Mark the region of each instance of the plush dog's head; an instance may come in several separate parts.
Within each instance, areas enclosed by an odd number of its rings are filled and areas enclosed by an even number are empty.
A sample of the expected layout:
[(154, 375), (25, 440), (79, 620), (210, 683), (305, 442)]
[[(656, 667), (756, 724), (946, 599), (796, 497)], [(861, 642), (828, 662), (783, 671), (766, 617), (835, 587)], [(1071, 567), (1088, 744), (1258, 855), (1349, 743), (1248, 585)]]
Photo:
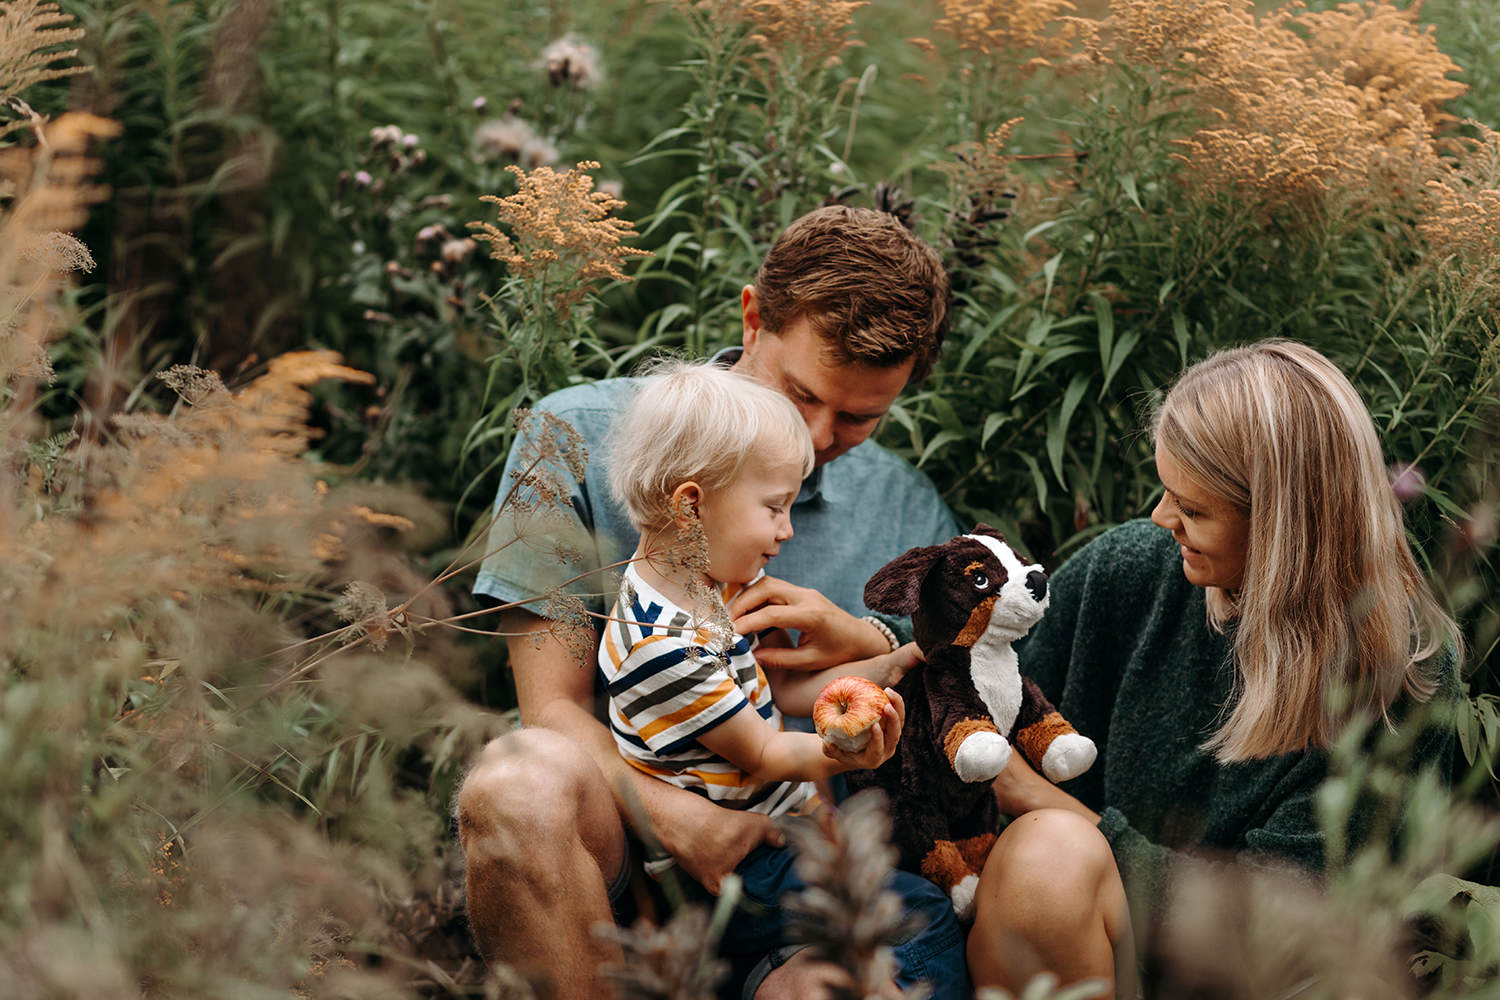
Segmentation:
[(971, 647), (984, 634), (1007, 641), (1021, 637), (1042, 615), (1048, 605), (1047, 578), (1039, 565), (1026, 565), (994, 529), (980, 523), (971, 534), (961, 535), (939, 545), (914, 548), (893, 560), (872, 575), (863, 592), (866, 606), (885, 613), (911, 616), (918, 645), (926, 653), (945, 645)]

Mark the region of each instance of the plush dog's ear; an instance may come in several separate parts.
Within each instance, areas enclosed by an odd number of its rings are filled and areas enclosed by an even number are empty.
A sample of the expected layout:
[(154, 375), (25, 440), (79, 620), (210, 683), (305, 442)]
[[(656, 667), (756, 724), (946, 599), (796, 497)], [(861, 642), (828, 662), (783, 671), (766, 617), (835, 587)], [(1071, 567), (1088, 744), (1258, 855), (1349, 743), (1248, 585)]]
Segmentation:
[(911, 615), (919, 607), (921, 586), (928, 572), (941, 555), (944, 546), (936, 545), (914, 548), (897, 557), (875, 572), (865, 586), (863, 598), (865, 605), (874, 610), (895, 615)]
[(979, 535), (990, 537), (1002, 542), (1006, 540), (998, 530), (980, 521), (970, 534)]

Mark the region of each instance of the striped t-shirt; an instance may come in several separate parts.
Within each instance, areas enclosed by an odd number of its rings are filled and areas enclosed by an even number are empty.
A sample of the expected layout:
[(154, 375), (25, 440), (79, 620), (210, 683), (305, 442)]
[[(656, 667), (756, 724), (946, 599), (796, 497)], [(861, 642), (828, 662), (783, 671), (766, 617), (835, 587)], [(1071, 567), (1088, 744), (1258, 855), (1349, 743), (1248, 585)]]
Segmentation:
[[(644, 581), (632, 565), (627, 565), (621, 579), (619, 595), (603, 633), (597, 658), (609, 698), (609, 722), (620, 752), (627, 762), (653, 776), (698, 793), (726, 807), (779, 816), (797, 810), (815, 795), (811, 782), (754, 783), (734, 765), (703, 748), (697, 738), (744, 708), (755, 711), (778, 731), (783, 726), (766, 677), (753, 656), (751, 639), (734, 633), (732, 645), (725, 649), (705, 625), (706, 613), (695, 619)], [(719, 593), (727, 603), (743, 587), (731, 584)]]

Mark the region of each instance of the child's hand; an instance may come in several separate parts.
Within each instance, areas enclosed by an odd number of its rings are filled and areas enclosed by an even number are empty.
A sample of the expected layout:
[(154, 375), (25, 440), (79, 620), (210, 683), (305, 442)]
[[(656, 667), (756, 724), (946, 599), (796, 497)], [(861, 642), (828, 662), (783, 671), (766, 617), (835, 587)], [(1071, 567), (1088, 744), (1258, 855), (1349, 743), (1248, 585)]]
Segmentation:
[(891, 688), (884, 688), (890, 702), (883, 711), (881, 717), (871, 731), (871, 738), (864, 748), (857, 752), (843, 751), (833, 744), (825, 742), (823, 749), (825, 755), (845, 766), (849, 770), (868, 770), (877, 768), (888, 760), (895, 752), (903, 726), (906, 712), (903, 699)]

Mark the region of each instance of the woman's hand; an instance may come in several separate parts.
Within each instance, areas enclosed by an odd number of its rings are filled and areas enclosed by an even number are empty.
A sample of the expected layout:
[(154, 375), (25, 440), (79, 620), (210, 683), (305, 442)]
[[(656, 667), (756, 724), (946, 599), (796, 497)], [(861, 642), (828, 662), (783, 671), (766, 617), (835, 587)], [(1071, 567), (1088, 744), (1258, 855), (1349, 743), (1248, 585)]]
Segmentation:
[(1036, 772), (1019, 752), (1011, 754), (1010, 761), (992, 783), (992, 788), (1001, 813), (1014, 818), (1036, 809), (1055, 808), (1074, 812), (1097, 824), (1100, 818), (1098, 814), (1087, 808), (1076, 798)]

